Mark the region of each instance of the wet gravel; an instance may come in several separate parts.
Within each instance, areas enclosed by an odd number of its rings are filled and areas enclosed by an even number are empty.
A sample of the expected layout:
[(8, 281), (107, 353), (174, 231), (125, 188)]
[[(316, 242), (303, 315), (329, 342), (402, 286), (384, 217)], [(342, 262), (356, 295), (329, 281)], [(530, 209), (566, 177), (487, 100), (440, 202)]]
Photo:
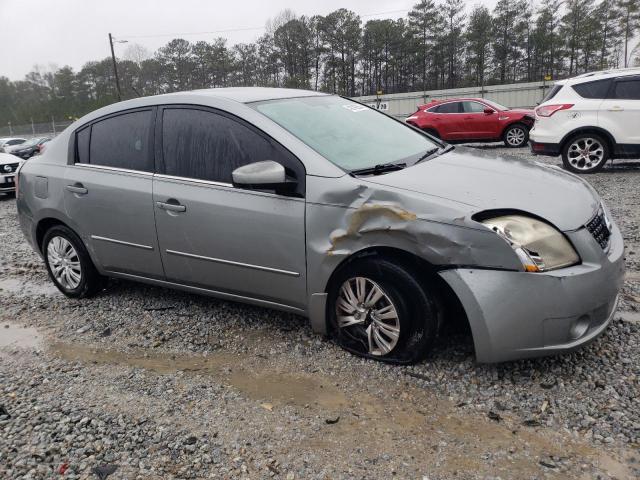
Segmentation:
[[(608, 331), (588, 347), (562, 356), (494, 365), (476, 365), (470, 338), (463, 334), (446, 333), (426, 362), (405, 368), (357, 359), (312, 333), (306, 320), (293, 315), (128, 282), (114, 281), (94, 299), (78, 301), (65, 298), (49, 283), (42, 262), (21, 237), (12, 197), (0, 198), (0, 239), (5, 261), (0, 267), (0, 340), (17, 325), (37, 327), (41, 343), (28, 348), (0, 346), (0, 478), (50, 478), (64, 471), (64, 478), (99, 478), (93, 469), (103, 465), (117, 467), (111, 478), (389, 478), (636, 478), (640, 473), (640, 288), (640, 162), (619, 162), (588, 179), (606, 201), (625, 238), (628, 272), (618, 312)], [(525, 150), (508, 150), (496, 145), (478, 145), (484, 149), (558, 165), (558, 159), (534, 158)]]

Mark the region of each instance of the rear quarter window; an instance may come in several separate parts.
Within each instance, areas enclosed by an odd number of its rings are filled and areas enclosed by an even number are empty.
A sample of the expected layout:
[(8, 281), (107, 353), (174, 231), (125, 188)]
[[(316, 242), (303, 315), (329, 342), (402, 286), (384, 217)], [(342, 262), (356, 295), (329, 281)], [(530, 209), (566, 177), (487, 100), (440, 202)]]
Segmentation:
[(80, 163), (89, 163), (89, 147), (91, 127), (90, 126), (83, 129), (76, 133), (76, 161)]
[(603, 80), (599, 80), (577, 84), (572, 86), (572, 87), (581, 97), (589, 99), (604, 99), (606, 98), (612, 83), (612, 79), (605, 79)]
[(557, 94), (563, 87), (563, 85), (559, 84), (554, 84), (550, 89), (544, 97), (541, 102), (542, 103), (546, 102), (546, 101), (550, 100), (557, 95)]

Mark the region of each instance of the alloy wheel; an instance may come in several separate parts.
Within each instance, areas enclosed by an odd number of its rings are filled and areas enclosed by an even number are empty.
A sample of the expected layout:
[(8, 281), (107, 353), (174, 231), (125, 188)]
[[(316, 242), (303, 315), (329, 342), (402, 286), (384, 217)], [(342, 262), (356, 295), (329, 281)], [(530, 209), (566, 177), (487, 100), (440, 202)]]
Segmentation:
[(337, 326), (346, 335), (357, 341), (361, 342), (370, 355), (379, 356), (386, 355), (394, 349), (398, 342), (400, 335), (400, 320), (395, 306), (390, 298), (378, 284), (365, 277), (354, 277), (345, 281), (340, 289), (336, 303)]
[(603, 161), (605, 153), (604, 147), (599, 140), (589, 137), (583, 137), (575, 140), (569, 147), (567, 153), (568, 160), (571, 166), (578, 170), (588, 171), (598, 166)]
[(73, 245), (65, 238), (61, 236), (54, 236), (49, 242), (47, 248), (47, 259), (51, 272), (58, 283), (66, 289), (71, 290), (78, 288), (82, 278), (82, 271), (79, 256)]
[(522, 145), (524, 142), (526, 137), (526, 133), (524, 129), (519, 127), (516, 127), (509, 130), (506, 135), (506, 140), (509, 145), (516, 147)]

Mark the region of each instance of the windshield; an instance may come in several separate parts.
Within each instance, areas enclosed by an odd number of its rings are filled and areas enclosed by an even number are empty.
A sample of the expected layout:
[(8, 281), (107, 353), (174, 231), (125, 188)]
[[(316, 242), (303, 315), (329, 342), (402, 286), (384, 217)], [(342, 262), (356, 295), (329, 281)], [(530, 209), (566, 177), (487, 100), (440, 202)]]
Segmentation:
[(404, 163), (408, 165), (415, 163), (428, 151), (440, 146), (411, 128), (377, 111), (353, 101), (336, 96), (315, 96), (258, 102), (251, 105), (257, 110), (280, 125), (330, 161), (342, 168), (349, 171), (364, 169), (390, 163)]
[(509, 110), (510, 108), (493, 101), (489, 100), (483, 99), (484, 102), (492, 106), (494, 109), (499, 110)]

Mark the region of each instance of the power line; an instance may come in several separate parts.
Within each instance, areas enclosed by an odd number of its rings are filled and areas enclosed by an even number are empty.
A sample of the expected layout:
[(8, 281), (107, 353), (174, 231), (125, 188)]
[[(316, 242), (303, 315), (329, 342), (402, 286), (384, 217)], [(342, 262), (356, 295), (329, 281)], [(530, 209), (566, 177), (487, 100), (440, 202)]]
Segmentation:
[[(135, 35), (118, 35), (117, 39), (157, 38), (160, 37), (170, 37), (195, 36), (228, 33), (247, 31), (265, 30), (264, 26), (260, 27), (242, 27), (210, 31), (196, 32), (188, 32), (166, 33), (157, 34)], [(364, 14), (358, 15), (361, 17), (368, 17), (396, 13), (407, 13), (410, 9), (399, 9), (373, 13)]]

